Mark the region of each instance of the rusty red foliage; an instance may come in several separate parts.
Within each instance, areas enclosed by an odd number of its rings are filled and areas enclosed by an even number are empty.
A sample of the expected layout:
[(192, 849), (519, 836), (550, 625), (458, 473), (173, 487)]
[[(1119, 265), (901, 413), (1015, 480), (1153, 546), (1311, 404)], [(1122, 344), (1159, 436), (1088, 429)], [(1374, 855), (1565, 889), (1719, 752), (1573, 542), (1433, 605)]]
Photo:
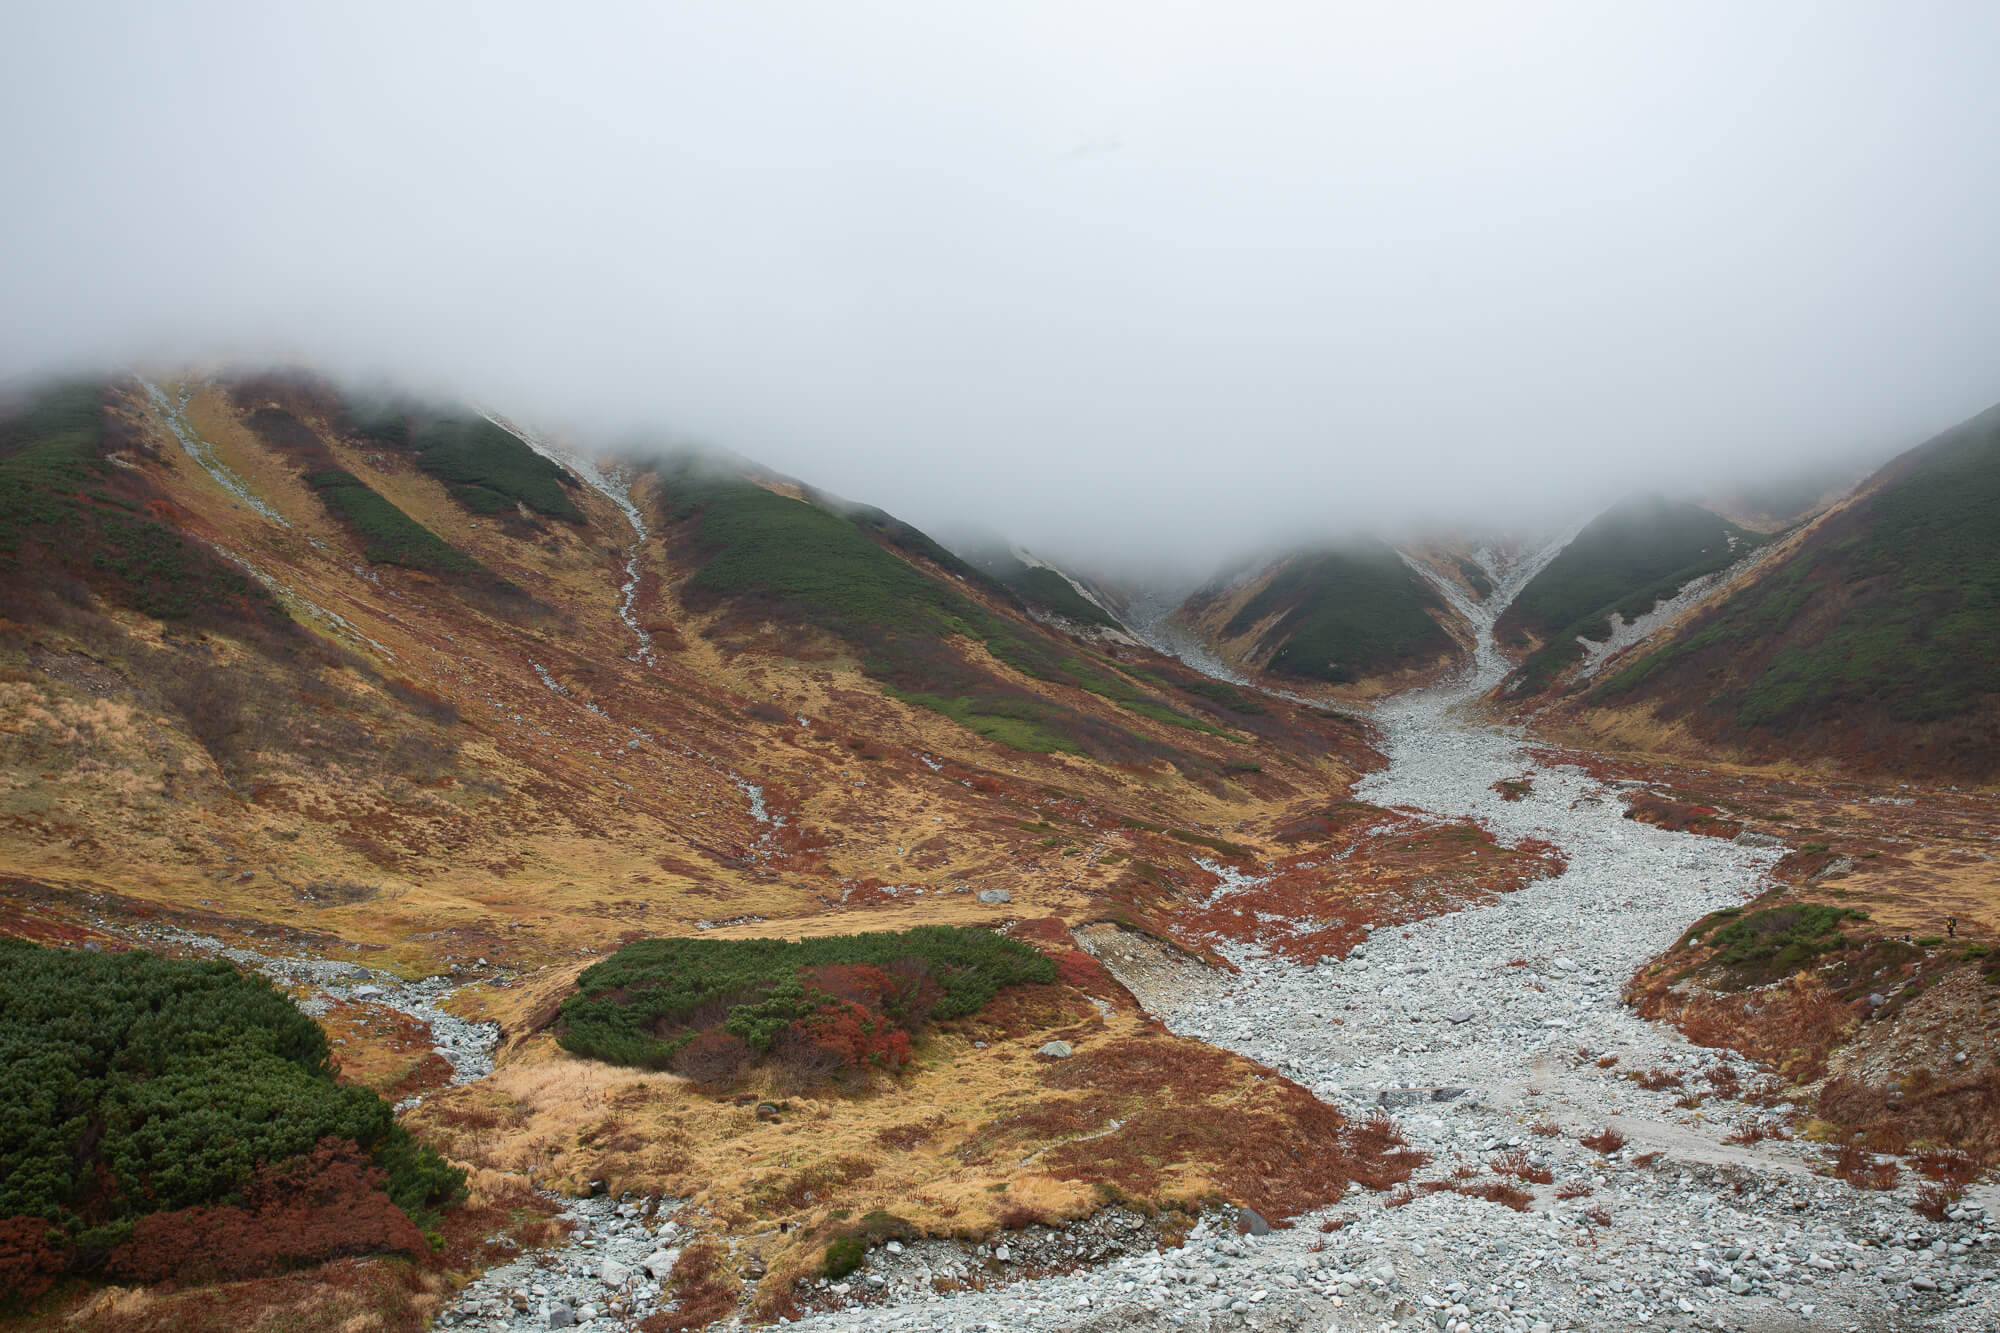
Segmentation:
[(422, 1255), (426, 1246), (414, 1223), (380, 1190), (384, 1176), (351, 1141), (327, 1139), (310, 1153), (258, 1171), (242, 1190), (243, 1206), (197, 1207), (148, 1215), (137, 1220), (128, 1239), (111, 1252), (104, 1269), (108, 1277), (125, 1282), (231, 1280), (259, 1276), (342, 1257), (388, 1252)]
[(24, 1304), (33, 1302), (67, 1270), (71, 1256), (66, 1237), (42, 1219), (29, 1217), (0, 1218), (0, 1300), (10, 1298)]

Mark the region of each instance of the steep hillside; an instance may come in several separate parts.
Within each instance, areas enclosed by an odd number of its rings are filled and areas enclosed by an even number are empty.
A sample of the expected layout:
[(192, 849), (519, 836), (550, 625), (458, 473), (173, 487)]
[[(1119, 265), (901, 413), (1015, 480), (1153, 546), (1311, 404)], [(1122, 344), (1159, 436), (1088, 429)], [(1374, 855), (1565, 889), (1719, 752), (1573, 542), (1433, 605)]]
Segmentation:
[(1761, 540), (1747, 530), (1693, 505), (1651, 497), (1621, 503), (1592, 520), (1526, 586), (1495, 623), (1496, 638), (1506, 648), (1528, 653), (1503, 690), (1512, 697), (1540, 693), (1588, 653), (1580, 639), (1604, 644), (1623, 625), (1642, 616), (1695, 580), (1719, 572), (1744, 556)]
[(1340, 686), (1426, 671), (1458, 655), (1460, 645), (1446, 628), (1451, 612), (1437, 588), (1384, 542), (1368, 540), (1343, 547), (1290, 555), (1245, 578), (1210, 584), (1186, 600), (1175, 617), (1202, 634), (1231, 666), (1301, 681)]
[(264, 375), (223, 383), (68, 387), (18, 406), (0, 427), (0, 517), (8, 748), (4, 868), (27, 876), (356, 930), (425, 968), (444, 956), (557, 955), (642, 922), (800, 913), (863, 883), (1012, 883), (1034, 863), (1073, 874), (1034, 810), (998, 790), (1036, 783), (1163, 827), (1226, 824), (1339, 788), (1370, 760), (1356, 725), (1251, 698), (1141, 649), (1074, 639), (1029, 616), (1011, 592), (890, 516), (761, 486), (740, 472), (679, 462), (566, 469), (515, 436), (451, 408), (360, 405), (310, 378)]
[(973, 552), (968, 558), (972, 564), (1013, 593), (1025, 606), (1045, 616), (1053, 616), (1085, 630), (1120, 630), (1120, 622), (1109, 610), (1084, 592), (1060, 570), (1044, 562), (1027, 559), (1005, 547)]
[(1993, 409), (1894, 461), (1871, 480), (1852, 501), (1829, 513), (1745, 584), (1680, 627), (1673, 637), (1617, 672), (1591, 692), (1585, 718), (1634, 711), (1760, 760), (1837, 760), (1844, 767), (1990, 780), (2000, 773), (2000, 409)]
[[(804, 1281), (882, 1211), (905, 1233), (968, 1233), (1093, 1213), (1108, 1196), (1185, 1211), (1212, 1197), (1246, 1198), (1276, 1217), (1409, 1174), (1395, 1151), (1268, 1070), (1165, 1032), (1070, 936), (1079, 927), (1192, 962), (1257, 939), (1267, 922), (1214, 901), (1233, 867), (1265, 862), (1325, 920), (1297, 944), (1316, 956), (1350, 949), (1372, 924), (1433, 911), (1440, 894), (1499, 893), (1547, 871), (1547, 859), (1462, 825), (1421, 828), (1351, 799), (1354, 780), (1379, 763), (1363, 723), (1214, 680), (1116, 637), (1079, 633), (905, 524), (734, 465), (600, 458), (442, 404), (369, 404), (305, 376), (263, 375), (220, 381), (116, 381), (51, 391), (0, 413), (0, 935), (113, 954), (133, 946), (266, 968), (319, 1017), (343, 1080), (407, 1107), (401, 1123), (466, 1169), (468, 1202), (446, 1212), (438, 1254), (416, 1266), (353, 1259), (401, 1244), (381, 1228), (337, 1227), (309, 1201), (285, 1214), (318, 1248), (246, 1253), (226, 1309), (199, 1283), (146, 1297), (152, 1327), (219, 1329), (251, 1316), (319, 1330), (374, 1317), (414, 1329), (429, 1296), (530, 1241), (550, 1207), (531, 1185), (696, 1198), (729, 1238), (777, 1234), (758, 1309), (782, 1315)], [(755, 1064), (721, 1031), (688, 1031), (667, 1079), (565, 1051), (560, 1015), (584, 968), (638, 939), (809, 937), (810, 997), (773, 973), (789, 1035), (754, 1029)], [(976, 1013), (928, 1008), (921, 967), (869, 938), (939, 926), (1003, 931), (1043, 955)], [(744, 1080), (779, 1101), (828, 1081), (808, 1157), (743, 1151)], [(77, 1233), (29, 1255), (38, 1270), (84, 1280), (104, 1271), (85, 1209)], [(505, 1025), (498, 1051), (469, 1060), (432, 1049), (474, 1017)], [(1088, 1042), (1077, 1086), (1045, 1077), (1050, 1040)], [(312, 1160), (366, 1185), (370, 1136)], [(1108, 1105), (1124, 1132), (1087, 1152), (1062, 1146)], [(75, 1328), (116, 1328), (131, 1309), (105, 1299)], [(57, 1287), (48, 1317), (66, 1321), (89, 1291)], [(1309, 1141), (1315, 1152), (1279, 1162), (1266, 1145)], [(1163, 1104), (1159, 1070), (1194, 1071)]]

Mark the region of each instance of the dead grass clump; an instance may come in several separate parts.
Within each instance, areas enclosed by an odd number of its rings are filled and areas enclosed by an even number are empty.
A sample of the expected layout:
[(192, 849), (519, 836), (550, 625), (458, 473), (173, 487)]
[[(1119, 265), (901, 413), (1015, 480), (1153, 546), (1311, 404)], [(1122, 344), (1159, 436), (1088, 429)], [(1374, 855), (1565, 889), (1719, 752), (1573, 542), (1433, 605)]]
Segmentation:
[(1663, 1152), (1656, 1150), (1632, 1156), (1631, 1161), (1633, 1165), (1642, 1168), (1648, 1168), (1663, 1157)]
[(1551, 1120), (1545, 1119), (1533, 1123), (1530, 1128), (1531, 1132), (1540, 1138), (1554, 1138), (1560, 1135), (1561, 1131), (1559, 1124)]
[(967, 1037), (992, 1042), (1008, 1041), (1085, 1021), (1098, 1013), (1086, 998), (1071, 989), (1059, 985), (1030, 983), (1004, 987), (974, 1015), (941, 1025), (944, 1029), (958, 1032)]
[(1556, 1199), (1567, 1200), (1589, 1197), (1594, 1193), (1593, 1187), (1585, 1181), (1569, 1180), (1556, 1187), (1555, 1194)]
[(1651, 1091), (1664, 1091), (1670, 1088), (1678, 1088), (1682, 1086), (1683, 1080), (1679, 1074), (1658, 1067), (1626, 1075), (1634, 1082), (1644, 1089)]
[(714, 1241), (700, 1241), (686, 1247), (672, 1269), (670, 1284), (675, 1300), (675, 1309), (655, 1314), (639, 1324), (642, 1333), (693, 1333), (730, 1315), (736, 1308), (737, 1289), (730, 1282), (723, 1266), (724, 1250)]
[(1704, 1099), (1703, 1094), (1696, 1091), (1688, 1091), (1675, 1100), (1675, 1105), (1681, 1109), (1688, 1110), (1697, 1110), (1703, 1105)]
[(1920, 1174), (1930, 1181), (1960, 1187), (1970, 1184), (1978, 1175), (1978, 1165), (1968, 1153), (1954, 1149), (1918, 1151), (1910, 1158)]
[(1740, 1126), (1725, 1136), (1724, 1142), (1747, 1146), (1766, 1140), (1781, 1141), (1789, 1140), (1791, 1136), (1780, 1124), (1770, 1121), (1754, 1121)]
[(1511, 1150), (1489, 1159), (1488, 1165), (1496, 1174), (1513, 1176), (1536, 1184), (1548, 1184), (1553, 1182), (1553, 1174), (1548, 1168), (1534, 1164), (1526, 1153), (1520, 1150)]
[(1066, 1090), (1088, 1087), (1115, 1094), (1149, 1094), (1170, 1086), (1181, 1096), (1198, 1097), (1220, 1092), (1235, 1083), (1234, 1070), (1197, 1044), (1136, 1037), (1112, 1041), (1050, 1065), (1041, 1077), (1047, 1087)]
[(1580, 1137), (1579, 1142), (1584, 1146), (1600, 1153), (1608, 1155), (1616, 1152), (1626, 1145), (1627, 1139), (1614, 1128), (1607, 1126), (1598, 1132)]
[(1481, 1167), (1468, 1163), (1463, 1163), (1454, 1168), (1453, 1173), (1454, 1177), (1461, 1180), (1477, 1178), (1481, 1173)]
[(1384, 1200), (1384, 1206), (1388, 1208), (1397, 1208), (1405, 1206), (1415, 1201), (1419, 1193), (1406, 1182), (1396, 1187)]
[(1744, 992), (1729, 987), (1719, 993), (1701, 988), (1676, 988), (1677, 972), (1658, 968), (1640, 988), (1639, 1016), (1652, 1020), (1670, 1022), (1692, 1041), (1704, 1046), (1733, 1049), (1775, 1067), (1794, 1080), (1807, 1083), (1824, 1075), (1827, 1058), (1856, 1018), (1856, 1004), (1842, 1001), (1819, 977), (1801, 971), (1779, 985), (1756, 993), (1756, 1001), (1746, 1007)]
[(1478, 1198), (1510, 1208), (1516, 1211), (1526, 1211), (1534, 1200), (1531, 1192), (1501, 1180), (1493, 1180), (1474, 1184), (1466, 1184), (1458, 1187), (1457, 1192), (1468, 1197)]
[(758, 1211), (772, 1213), (796, 1212), (814, 1203), (823, 1204), (841, 1188), (872, 1176), (876, 1170), (875, 1164), (859, 1156), (845, 1156), (815, 1165), (793, 1176), (768, 1182), (752, 1191), (750, 1202)]
[(1615, 1054), (1599, 1057), (1595, 1063), (1599, 1069), (1611, 1069), (1619, 1063), (1620, 1057)]
[(2000, 1161), (2000, 1072), (1986, 1071), (1950, 1081), (1909, 1077), (1902, 1092), (1849, 1079), (1830, 1079), (1823, 1089), (1814, 1110), (1821, 1119), (1850, 1131), (1866, 1130), (1870, 1144), (1880, 1151), (1892, 1151), (1890, 1137), (1901, 1137), (1900, 1148), (1917, 1141), (1949, 1146), (1968, 1154), (1977, 1165)]
[(1963, 1194), (1959, 1189), (1937, 1183), (1928, 1183), (1918, 1189), (1912, 1205), (1912, 1210), (1934, 1222), (1943, 1222), (1949, 1209)]
[(1608, 1228), (1613, 1222), (1608, 1210), (1601, 1207), (1595, 1207), (1585, 1212), (1583, 1216), (1590, 1225), (1602, 1228)]
[(948, 1116), (936, 1115), (920, 1121), (886, 1128), (877, 1132), (874, 1139), (878, 1145), (889, 1150), (908, 1152), (930, 1141), (948, 1121)]
[(1712, 1089), (1715, 1095), (1728, 1099), (1734, 1099), (1739, 1095), (1742, 1085), (1739, 1073), (1733, 1066), (1725, 1062), (1720, 1062), (1705, 1071), (1703, 1076)]
[(1857, 1188), (1879, 1190), (1892, 1190), (1900, 1180), (1900, 1169), (1894, 1162), (1878, 1160), (1858, 1145), (1850, 1143), (1841, 1146), (1835, 1154), (1831, 1169), (1836, 1177)]

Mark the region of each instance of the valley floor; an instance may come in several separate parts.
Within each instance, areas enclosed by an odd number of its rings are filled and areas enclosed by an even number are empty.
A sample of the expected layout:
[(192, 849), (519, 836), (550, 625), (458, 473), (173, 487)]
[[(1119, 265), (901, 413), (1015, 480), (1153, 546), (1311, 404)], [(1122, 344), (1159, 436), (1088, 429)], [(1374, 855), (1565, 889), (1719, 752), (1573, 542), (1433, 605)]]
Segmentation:
[[(1536, 836), (1558, 844), (1569, 869), (1486, 906), (1377, 932), (1345, 961), (1304, 967), (1250, 947), (1234, 957), (1242, 972), (1226, 990), (1163, 995), (1131, 980), (1172, 1028), (1272, 1065), (1358, 1117), (1391, 1107), (1411, 1141), (1433, 1157), (1422, 1179), (1495, 1181), (1488, 1159), (1515, 1150), (1549, 1183), (1509, 1180), (1532, 1197), (1517, 1209), (1448, 1190), (1355, 1195), (1290, 1229), (1254, 1238), (1208, 1223), (1180, 1251), (1132, 1254), (1110, 1267), (948, 1297), (916, 1293), (933, 1255), (877, 1253), (870, 1269), (903, 1298), (804, 1320), (803, 1329), (1096, 1330), (1157, 1328), (1550, 1330), (1634, 1328), (1964, 1330), (2000, 1327), (1992, 1188), (1974, 1190), (1955, 1219), (1931, 1224), (1911, 1210), (1913, 1186), (1866, 1192), (1811, 1171), (1809, 1151), (1795, 1142), (1743, 1142), (1742, 1128), (1789, 1110), (1716, 1095), (1702, 1079), (1719, 1057), (1623, 1007), (1620, 984), (1706, 912), (1756, 896), (1776, 853), (1626, 821), (1614, 790), (1573, 767), (1534, 767), (1518, 734), (1473, 719), (1465, 707), (1499, 679), (1489, 635), (1476, 670), (1452, 685), (1392, 700), (1377, 711), (1391, 763), (1356, 793), (1377, 805), (1414, 807), (1440, 819), (1474, 818), (1509, 840)], [(1526, 798), (1504, 801), (1492, 784), (1534, 770)], [(1609, 1153), (1579, 1142), (1609, 1126), (1625, 1143)], [(1640, 1072), (1680, 1084), (1649, 1092), (1628, 1076)], [(1676, 1102), (1694, 1088), (1711, 1093), (1697, 1109)], [(1740, 1057), (1730, 1062), (1750, 1084), (1758, 1071)]]

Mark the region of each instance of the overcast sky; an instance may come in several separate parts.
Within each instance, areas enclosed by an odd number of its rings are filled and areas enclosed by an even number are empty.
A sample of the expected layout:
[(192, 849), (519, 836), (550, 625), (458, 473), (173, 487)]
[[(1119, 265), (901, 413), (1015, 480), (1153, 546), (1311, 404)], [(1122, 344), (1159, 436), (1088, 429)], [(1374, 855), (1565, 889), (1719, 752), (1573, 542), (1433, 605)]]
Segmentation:
[(0, 379), (67, 365), (274, 355), (446, 384), (543, 421), (707, 440), (940, 530), (978, 520), (1040, 548), (1202, 564), (1252, 540), (1411, 520), (1538, 522), (1630, 489), (1893, 451), (2000, 399), (2000, 10), (1989, 0), (1492, 3), (826, 3), (102, 3), (7, 0), (0, 26)]

